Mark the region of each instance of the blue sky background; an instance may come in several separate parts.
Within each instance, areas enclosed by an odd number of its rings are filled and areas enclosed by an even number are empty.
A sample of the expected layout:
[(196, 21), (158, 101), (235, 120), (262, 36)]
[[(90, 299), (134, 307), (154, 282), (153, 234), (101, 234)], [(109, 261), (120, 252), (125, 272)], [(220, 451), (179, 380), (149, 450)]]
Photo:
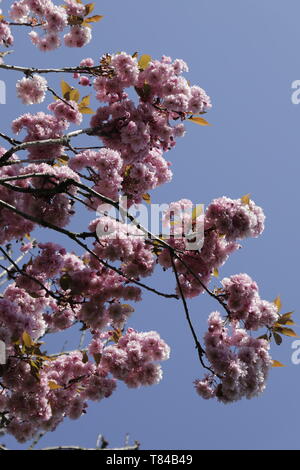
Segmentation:
[[(85, 49), (64, 49), (44, 55), (29, 43), (24, 30), (17, 32), (15, 50), (6, 63), (22, 65), (52, 66), (75, 65), (84, 57), (99, 58), (103, 53), (121, 51), (147, 53), (159, 59), (163, 54), (186, 60), (190, 68), (188, 79), (204, 88), (211, 97), (213, 106), (206, 118), (214, 125), (206, 128), (187, 122), (187, 134), (166, 157), (173, 162), (174, 179), (171, 183), (152, 192), (152, 201), (159, 203), (175, 201), (184, 197), (206, 205), (215, 197), (226, 195), (234, 199), (250, 192), (255, 202), (264, 208), (267, 217), (265, 233), (259, 238), (244, 241), (242, 250), (234, 254), (220, 271), (220, 278), (245, 271), (258, 282), (262, 298), (272, 300), (280, 293), (284, 311), (295, 310), (295, 319), (299, 324), (299, 235), (300, 105), (293, 105), (291, 83), (300, 78), (300, 31), (299, 24), (300, 6), (297, 0), (280, 1), (276, 0), (190, 0), (186, 2), (171, 0), (144, 2), (133, 0), (129, 2), (103, 0), (97, 3), (95, 12), (106, 16), (93, 30), (93, 40)], [(144, 301), (138, 304), (129, 325), (144, 331), (156, 329), (172, 348), (171, 359), (163, 364), (164, 377), (160, 385), (131, 391), (121, 384), (111, 398), (98, 403), (91, 403), (87, 415), (76, 421), (65, 420), (55, 432), (47, 434), (37, 446), (70, 444), (93, 447), (100, 432), (114, 446), (122, 446), (126, 433), (140, 441), (143, 449), (300, 449), (298, 424), (300, 417), (300, 366), (291, 364), (292, 339), (286, 338), (282, 347), (272, 346), (272, 357), (286, 364), (286, 368), (272, 369), (265, 393), (258, 398), (229, 405), (203, 400), (195, 393), (192, 381), (203, 376), (180, 303), (144, 293)], [(18, 74), (0, 70), (0, 78), (7, 83), (7, 105), (0, 105), (0, 127), (8, 132), (10, 122), (24, 110), (15, 96), (15, 84)], [(219, 307), (203, 295), (189, 302), (193, 321), (201, 338), (208, 314)], [(170, 292), (175, 284), (171, 273), (158, 271), (148, 282)], [(60, 349), (66, 337), (62, 333), (51, 340), (50, 349)], [(0, 439), (13, 449), (25, 448), (7, 436)], [(77, 332), (76, 337), (68, 340), (67, 349), (77, 346), (79, 337)], [(49, 76), (50, 85), (57, 88), (61, 77)], [(37, 112), (41, 107), (33, 105), (25, 112)], [(42, 239), (54, 240), (54, 236), (43, 232)], [(3, 0), (3, 11), (10, 2)], [(81, 216), (77, 223), (84, 229)], [(76, 248), (67, 242), (69, 250)]]

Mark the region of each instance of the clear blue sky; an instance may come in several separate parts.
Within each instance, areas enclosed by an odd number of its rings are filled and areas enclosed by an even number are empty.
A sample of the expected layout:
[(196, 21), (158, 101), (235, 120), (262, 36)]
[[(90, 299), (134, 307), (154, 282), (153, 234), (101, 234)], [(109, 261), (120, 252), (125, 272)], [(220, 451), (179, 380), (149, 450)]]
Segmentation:
[[(190, 0), (186, 2), (171, 0), (144, 2), (133, 0), (129, 2), (103, 0), (97, 3), (96, 12), (106, 16), (95, 28), (92, 44), (81, 50), (62, 49), (55, 53), (40, 54), (19, 32), (14, 54), (6, 62), (22, 65), (60, 66), (77, 64), (79, 59), (90, 56), (98, 59), (103, 53), (121, 51), (147, 53), (159, 59), (163, 54), (186, 60), (190, 68), (189, 81), (204, 87), (212, 99), (213, 108), (206, 117), (214, 125), (206, 129), (189, 123), (187, 135), (167, 157), (173, 162), (174, 179), (171, 183), (153, 192), (152, 202), (170, 202), (185, 197), (196, 203), (208, 204), (212, 198), (226, 195), (235, 199), (249, 192), (255, 201), (264, 208), (267, 217), (265, 233), (258, 239), (245, 240), (243, 249), (233, 255), (220, 272), (221, 277), (245, 271), (258, 282), (262, 298), (272, 300), (280, 293), (284, 311), (296, 310), (295, 319), (300, 324), (299, 293), (299, 194), (298, 187), (300, 164), (300, 107), (291, 103), (291, 83), (300, 78), (300, 30), (299, 26), (300, 6), (297, 0), (282, 1), (276, 0)], [(285, 368), (272, 370), (266, 392), (259, 398), (230, 405), (203, 400), (195, 394), (192, 381), (203, 376), (180, 303), (145, 294), (143, 302), (138, 304), (130, 325), (141, 330), (157, 330), (172, 348), (171, 359), (163, 364), (164, 378), (160, 385), (131, 391), (121, 384), (111, 398), (89, 406), (88, 414), (76, 422), (67, 420), (54, 432), (46, 435), (38, 446), (69, 444), (93, 446), (99, 433), (104, 434), (112, 446), (123, 445), (125, 433), (140, 441), (143, 449), (300, 449), (298, 423), (300, 416), (300, 367), (291, 363), (292, 340), (287, 338), (281, 347), (273, 346), (272, 353), (274, 358), (286, 364)], [(8, 85), (7, 105), (0, 105), (1, 128), (8, 130), (9, 122), (18, 115), (20, 108), (14, 93), (14, 80), (19, 76), (0, 70), (0, 76)], [(191, 313), (200, 336), (205, 329), (207, 315), (217, 307), (211, 300), (201, 296), (190, 302)], [(175, 285), (171, 274), (158, 272), (151, 280), (152, 286), (156, 283), (168, 291)], [(0, 439), (12, 448), (22, 448), (11, 438)], [(64, 340), (58, 335), (55, 347), (60, 348)], [(25, 111), (37, 111), (40, 107), (35, 106)], [(58, 78), (53, 76), (52, 84), (56, 86)], [(3, 0), (3, 10), (9, 2)]]

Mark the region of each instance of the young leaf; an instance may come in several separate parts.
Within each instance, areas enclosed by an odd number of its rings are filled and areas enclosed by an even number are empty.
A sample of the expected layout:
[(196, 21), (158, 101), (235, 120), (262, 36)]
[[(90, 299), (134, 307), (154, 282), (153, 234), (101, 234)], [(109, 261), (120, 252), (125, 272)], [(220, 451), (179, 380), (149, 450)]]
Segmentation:
[(68, 24), (72, 26), (76, 25), (80, 25), (83, 24), (84, 21), (82, 17), (74, 15), (70, 15), (68, 18)]
[(150, 55), (146, 54), (145, 54), (141, 56), (138, 62), (140, 69), (145, 70), (149, 65), (152, 59)]
[(84, 364), (88, 362), (89, 359), (88, 358), (87, 352), (85, 350), (82, 354), (82, 361)]
[(277, 345), (281, 345), (282, 341), (282, 337), (278, 334), (279, 333), (273, 332), (273, 336), (275, 341)]
[(54, 381), (50, 381), (49, 380), (48, 385), (50, 389), (51, 390), (55, 390), (63, 388), (63, 387), (59, 385), (55, 382)]
[(70, 157), (67, 155), (61, 155), (58, 160), (61, 160), (66, 163), (68, 162)]
[(96, 3), (90, 3), (86, 5), (85, 8), (85, 16), (87, 16), (94, 10), (95, 4)]
[(125, 168), (124, 174), (124, 178), (125, 178), (129, 177), (130, 171), (132, 167), (132, 165), (127, 165)]
[(285, 365), (278, 361), (274, 360), (273, 361), (272, 367), (285, 367)]
[(79, 107), (88, 107), (90, 104), (90, 95), (86, 95), (88, 96), (83, 97), (79, 105)]
[(37, 370), (38, 371), (39, 371), (39, 367), (35, 361), (31, 360), (30, 359), (30, 364), (31, 368), (33, 368)]
[(274, 330), (286, 336), (295, 337), (299, 337), (291, 328), (281, 327), (282, 326), (274, 328)]
[(34, 343), (31, 338), (29, 334), (25, 331), (24, 331), (22, 335), (23, 344), (28, 348), (32, 347), (34, 344)]
[(210, 126), (211, 124), (209, 122), (202, 118), (197, 116), (194, 116), (187, 119), (197, 124), (204, 126)]
[(80, 98), (80, 94), (78, 90), (76, 89), (72, 89), (69, 94), (69, 97), (65, 99), (75, 101), (77, 104)]
[(277, 296), (275, 300), (273, 301), (276, 306), (278, 310), (279, 313), (282, 307), (282, 305), (281, 301), (280, 296)]
[(91, 109), (92, 108), (87, 107), (79, 107), (79, 111), (83, 114), (93, 114), (96, 112)]
[(151, 204), (151, 198), (149, 194), (150, 193), (145, 193), (142, 195), (142, 199), (148, 204)]
[(249, 193), (241, 197), (241, 202), (246, 205), (249, 205), (250, 201), (250, 198), (251, 194)]
[(85, 19), (84, 22), (85, 23), (91, 23), (98, 22), (105, 16), (101, 15), (96, 15)]
[(66, 273), (67, 274), (62, 275), (59, 282), (62, 289), (64, 290), (68, 290), (70, 288), (72, 279), (71, 279), (70, 275)]
[(263, 339), (267, 341), (269, 341), (269, 338), (267, 334), (263, 334), (265, 335), (262, 335), (256, 339)]
[(66, 82), (63, 79), (61, 82), (61, 88), (63, 96), (65, 95), (65, 93), (72, 91), (72, 87)]
[(203, 205), (201, 204), (197, 204), (195, 208), (193, 209), (192, 214), (192, 220), (195, 221), (203, 212)]
[(280, 317), (276, 324), (277, 326), (280, 325), (295, 325), (295, 322), (292, 320), (291, 316), (292, 316), (294, 312), (288, 312), (280, 316)]
[(99, 365), (101, 359), (101, 355), (100, 353), (97, 353), (93, 354), (94, 359), (97, 366)]
[(144, 84), (142, 88), (135, 87), (135, 89), (137, 93), (140, 97), (142, 100), (147, 101), (149, 98), (151, 94), (151, 88), (149, 84), (145, 83)]
[(213, 276), (215, 277), (219, 277), (219, 272), (217, 268), (214, 268), (213, 272)]

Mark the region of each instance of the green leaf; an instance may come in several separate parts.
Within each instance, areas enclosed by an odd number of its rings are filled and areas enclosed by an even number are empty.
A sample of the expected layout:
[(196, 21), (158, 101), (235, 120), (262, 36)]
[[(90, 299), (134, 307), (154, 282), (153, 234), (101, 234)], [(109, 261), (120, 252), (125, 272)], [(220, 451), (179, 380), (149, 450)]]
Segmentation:
[(152, 59), (150, 55), (146, 54), (143, 54), (140, 58), (138, 62), (140, 69), (145, 70), (149, 65)]

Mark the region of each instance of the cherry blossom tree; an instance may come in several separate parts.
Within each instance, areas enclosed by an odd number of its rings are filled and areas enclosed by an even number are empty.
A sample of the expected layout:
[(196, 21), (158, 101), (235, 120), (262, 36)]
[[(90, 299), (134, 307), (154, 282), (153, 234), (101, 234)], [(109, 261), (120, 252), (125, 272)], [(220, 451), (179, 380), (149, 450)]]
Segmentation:
[[(291, 313), (280, 314), (281, 303), (279, 297), (272, 301), (261, 299), (257, 283), (244, 273), (222, 279), (219, 288), (211, 289), (210, 282), (231, 254), (240, 248), (241, 239), (260, 236), (264, 229), (265, 216), (262, 209), (247, 195), (235, 200), (225, 197), (213, 199), (204, 214), (201, 207), (186, 199), (171, 203), (162, 211), (162, 231), (153, 232), (132, 214), (136, 205), (152, 203), (148, 192), (172, 180), (172, 173), (168, 157), (177, 140), (185, 135), (185, 120), (203, 126), (209, 125), (203, 117), (211, 108), (211, 100), (205, 91), (184, 78), (189, 69), (185, 61), (164, 56), (159, 60), (135, 53), (104, 53), (101, 58), (82, 58), (75, 66), (45, 69), (6, 63), (12, 56), (7, 56), (14, 42), (13, 29), (19, 27), (39, 51), (46, 52), (61, 47), (83, 47), (93, 39), (91, 26), (103, 18), (93, 12), (95, 4), (85, 4), (80, 0), (65, 0), (62, 7), (49, 0), (19, 0), (0, 18), (1, 69), (4, 73), (17, 74), (16, 93), (22, 105), (42, 104), (48, 92), (53, 96), (53, 102), (45, 109), (33, 114), (26, 111), (12, 122), (10, 135), (0, 133), (4, 147), (0, 147), (0, 221), (1, 258), (0, 339), (6, 345), (6, 360), (0, 367), (0, 428), (23, 443), (41, 432), (54, 430), (65, 417), (77, 419), (88, 410), (88, 400), (99, 401), (114, 394), (119, 380), (132, 388), (156, 384), (163, 378), (160, 362), (169, 359), (170, 348), (156, 331), (136, 331), (130, 327), (129, 318), (134, 312), (133, 304), (141, 301), (144, 290), (181, 303), (205, 377), (194, 381), (195, 392), (205, 399), (215, 399), (225, 403), (256, 396), (264, 390), (270, 367), (282, 365), (270, 357), (270, 344), (273, 337), (279, 345), (283, 335), (293, 336)], [(47, 337), (77, 325), (91, 336), (87, 347), (51, 355), (47, 353)], [(215, 300), (218, 310), (208, 315), (208, 328), (203, 341), (199, 339), (189, 313), (188, 300), (205, 293)], [(174, 275), (174, 292), (168, 293), (146, 281), (157, 268)], [(68, 229), (71, 220), (83, 211), (89, 214), (92, 220), (81, 233)], [(74, 251), (68, 252), (65, 247), (54, 242), (57, 233), (74, 244)], [(49, 242), (40, 242), (33, 237), (40, 227), (48, 230)], [(52, 74), (62, 74), (61, 90), (53, 90), (50, 82)], [(99, 101), (95, 112), (90, 106), (90, 94)], [(89, 137), (98, 138), (99, 145), (86, 144)], [(91, 121), (82, 127), (83, 116)]]

